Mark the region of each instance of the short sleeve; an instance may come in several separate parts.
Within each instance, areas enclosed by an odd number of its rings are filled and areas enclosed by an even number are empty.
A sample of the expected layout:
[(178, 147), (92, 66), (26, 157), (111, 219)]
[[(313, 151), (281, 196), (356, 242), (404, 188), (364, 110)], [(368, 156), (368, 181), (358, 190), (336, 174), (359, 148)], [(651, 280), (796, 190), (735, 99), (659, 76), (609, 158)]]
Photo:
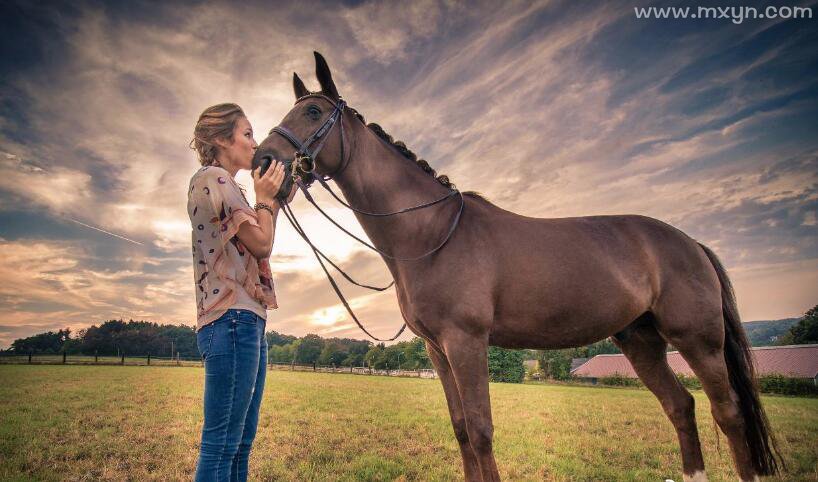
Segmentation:
[(202, 204), (207, 204), (214, 215), (210, 221), (211, 226), (218, 232), (223, 247), (237, 234), (241, 224), (245, 222), (258, 226), (258, 215), (244, 197), (235, 181), (225, 169), (215, 166), (210, 166), (202, 175), (199, 188), (198, 196)]

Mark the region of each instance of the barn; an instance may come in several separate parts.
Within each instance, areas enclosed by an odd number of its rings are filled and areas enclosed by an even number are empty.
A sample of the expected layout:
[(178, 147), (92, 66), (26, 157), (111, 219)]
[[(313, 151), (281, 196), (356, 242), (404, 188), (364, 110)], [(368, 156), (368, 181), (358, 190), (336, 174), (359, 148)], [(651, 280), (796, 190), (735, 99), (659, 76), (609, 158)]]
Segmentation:
[[(751, 348), (753, 358), (757, 374), (762, 375), (780, 374), (790, 378), (810, 379), (818, 386), (818, 343), (807, 345), (795, 345), (760, 347)], [(572, 376), (587, 379), (594, 382), (599, 378), (617, 375), (630, 378), (637, 378), (635, 371), (623, 354), (605, 354), (595, 356), (571, 371)], [(696, 376), (687, 363), (677, 351), (667, 353), (668, 364), (675, 373), (687, 376)]]

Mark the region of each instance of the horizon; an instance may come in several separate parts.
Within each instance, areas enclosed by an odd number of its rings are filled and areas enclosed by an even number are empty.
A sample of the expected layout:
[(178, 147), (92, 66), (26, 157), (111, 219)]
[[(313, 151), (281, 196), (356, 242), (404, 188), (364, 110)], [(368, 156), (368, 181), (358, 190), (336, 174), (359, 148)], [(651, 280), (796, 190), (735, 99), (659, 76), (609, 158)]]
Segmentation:
[[(340, 94), (370, 122), (376, 122), (463, 190), (477, 190), (501, 208), (535, 218), (638, 213), (665, 221), (715, 250), (732, 278), (742, 319), (766, 321), (800, 317), (818, 302), (818, 94), (818, 42), (814, 19), (668, 20), (636, 18), (632, 2), (606, 2), (589, 6), (567, 1), (497, 4), (492, 2), (342, 3), (310, 1), (265, 7), (264, 3), (150, 4), (43, 3), (36, 5), (5, 3), (0, 8), (4, 36), (0, 96), (0, 272), (0, 350), (19, 338), (69, 327), (74, 333), (99, 319), (188, 320), (179, 323), (195, 327), (195, 300), (185, 188), (199, 165), (188, 145), (197, 116), (208, 106), (225, 101), (240, 104), (258, 134), (275, 125), (293, 105), (291, 74), (296, 71), (310, 89), (316, 89), (312, 50), (320, 51), (328, 61)], [(267, 311), (267, 330), (344, 338), (364, 336), (347, 314), (309, 250), (290, 225), (279, 218), (270, 262), (280, 308)], [(381, 259), (335, 229), (298, 194), (292, 206), (312, 240), (356, 279), (375, 286), (389, 283), (390, 275)], [(403, 323), (393, 289), (374, 294), (343, 281), (338, 284), (363, 323), (377, 337), (391, 336)], [(355, 217), (322, 192), (312, 190), (317, 203), (354, 234), (368, 240)], [(255, 202), (250, 173), (241, 170), (235, 177)], [(416, 336), (408, 329), (396, 342)]]
[[(419, 336), (412, 333), (412, 337), (401, 337), (396, 340), (384, 342), (376, 341), (366, 338), (356, 338), (353, 336), (323, 336), (319, 333), (307, 333), (300, 335), (286, 333), (273, 329), (266, 329), (265, 333), (274, 332), (282, 336), (294, 336), (299, 339), (309, 335), (317, 335), (322, 338), (331, 339), (333, 338), (367, 342), (377, 345), (382, 343), (387, 346), (398, 343), (408, 341)], [(148, 322), (157, 324), (159, 326), (185, 326), (195, 330), (195, 325), (183, 323), (173, 323), (169, 322), (165, 323), (145, 320), (135, 320), (131, 318), (125, 323), (136, 322)], [(785, 318), (769, 320), (758, 320), (742, 321), (742, 323), (777, 322), (782, 321), (797, 320), (801, 318), (793, 317)], [(124, 319), (111, 319), (90, 325), (84, 328), (89, 328), (93, 326), (97, 327), (110, 321), (120, 321), (124, 322)], [(0, 351), (6, 350), (12, 348), (10, 346), (0, 346)], [(611, 337), (605, 337), (593, 343), (606, 340)], [(807, 345), (782, 345), (785, 346), (809, 346)], [(70, 335), (77, 333), (71, 330)], [(39, 334), (34, 332), (31, 336)], [(526, 350), (537, 350), (535, 349), (523, 349)], [(752, 348), (762, 348), (754, 346)], [(46, 330), (44, 333), (50, 330)]]

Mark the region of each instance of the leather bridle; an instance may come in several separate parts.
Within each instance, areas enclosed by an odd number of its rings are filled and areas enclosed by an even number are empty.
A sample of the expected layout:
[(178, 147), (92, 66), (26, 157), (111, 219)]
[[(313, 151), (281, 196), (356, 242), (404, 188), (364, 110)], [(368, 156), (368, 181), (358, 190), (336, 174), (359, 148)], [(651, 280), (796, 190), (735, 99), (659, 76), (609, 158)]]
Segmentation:
[[(294, 163), (307, 162), (310, 167), (309, 172), (318, 177), (314, 171), (315, 167), (315, 159), (323, 147), (336, 123), (339, 124), (341, 144), (341, 157), (342, 163), (340, 167), (330, 175), (325, 177), (324, 180), (330, 180), (336, 175), (343, 171), (349, 160), (346, 155), (344, 130), (342, 116), (346, 103), (342, 98), (335, 102), (324, 94), (316, 93), (303, 96), (296, 100), (295, 105), (308, 98), (322, 98), (331, 104), (334, 108), (331, 114), (319, 128), (303, 141), (289, 129), (282, 125), (277, 126), (272, 128), (268, 135), (274, 132), (279, 134), (289, 141), (296, 149)], [(314, 149), (310, 147), (318, 142)]]
[[(276, 133), (282, 136), (296, 148), (293, 164), (295, 181), (308, 201), (325, 217), (337, 227), (354, 239), (385, 257), (399, 261), (416, 261), (429, 256), (442, 249), (451, 237), (460, 220), (465, 202), (462, 194), (459, 190), (451, 188), (449, 193), (436, 200), (389, 213), (373, 213), (358, 209), (344, 202), (326, 183), (342, 172), (348, 166), (351, 153), (346, 153), (343, 120), (343, 113), (347, 103), (339, 98), (337, 103), (322, 93), (311, 93), (297, 99), (295, 105), (308, 98), (321, 98), (333, 105), (334, 109), (330, 115), (319, 128), (303, 141), (289, 129), (281, 125), (272, 128), (268, 135)], [(382, 217), (400, 214), (435, 205), (455, 195), (460, 196), (460, 207), (443, 241), (436, 247), (420, 256), (410, 257), (397, 257), (381, 250), (353, 234), (339, 224), (320, 208), (308, 191), (309, 185), (295, 172), (296, 166), (304, 172), (310, 174), (340, 203), (353, 211), (367, 216)], [(366, 330), (355, 315), (321, 258), (323, 258), (349, 281), (357, 286), (377, 291), (384, 291), (393, 285), (394, 281), (384, 287), (374, 287), (357, 282), (334, 263), (310, 241), (285, 199), (280, 199), (282, 210), (294, 229), (310, 247), (336, 293), (359, 328), (371, 338), (377, 341), (393, 341), (402, 334), (406, 327), (406, 322), (395, 335), (388, 339), (381, 339), (374, 336)], [(337, 123), (340, 129), (341, 157), (341, 164), (334, 172), (326, 177), (315, 172), (316, 166), (315, 158), (323, 147), (331, 131)]]

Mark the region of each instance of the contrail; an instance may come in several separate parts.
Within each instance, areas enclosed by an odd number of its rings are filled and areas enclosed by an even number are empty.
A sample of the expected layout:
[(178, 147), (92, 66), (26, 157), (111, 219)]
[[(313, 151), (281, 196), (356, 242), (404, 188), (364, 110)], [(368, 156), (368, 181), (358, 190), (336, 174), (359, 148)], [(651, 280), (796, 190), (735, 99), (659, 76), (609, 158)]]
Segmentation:
[(118, 235), (90, 225), (81, 222), (77, 220), (68, 217), (65, 218), (84, 226), (116, 237), (130, 242), (139, 245), (144, 245), (143, 243)]

